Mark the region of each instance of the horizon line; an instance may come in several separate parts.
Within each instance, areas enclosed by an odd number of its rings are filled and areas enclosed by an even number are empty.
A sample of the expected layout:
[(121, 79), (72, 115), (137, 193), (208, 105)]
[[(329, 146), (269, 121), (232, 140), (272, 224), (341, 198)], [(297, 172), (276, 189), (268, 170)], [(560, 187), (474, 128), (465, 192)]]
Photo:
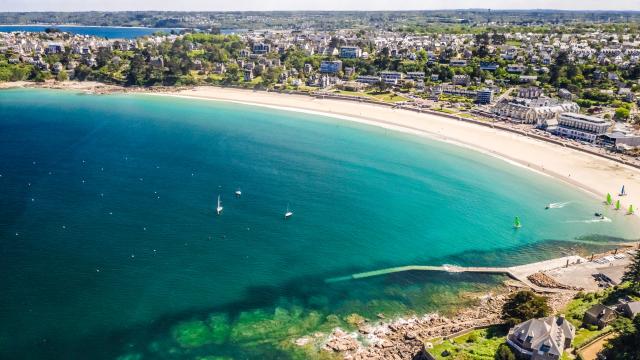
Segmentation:
[(0, 13), (35, 13), (44, 12), (67, 13), (100, 12), (174, 12), (180, 13), (199, 12), (224, 13), (241, 12), (260, 12), (264, 13), (287, 12), (374, 12), (423, 12), (452, 11), (519, 11), (523, 12), (530, 11), (551, 11), (574, 12), (619, 12), (640, 13), (640, 10), (614, 9), (577, 9), (555, 8), (442, 8), (438, 9), (380, 9), (362, 10), (354, 9), (332, 10), (306, 9), (254, 10), (177, 10), (165, 9), (115, 10), (32, 10), (14, 11), (0, 10)]

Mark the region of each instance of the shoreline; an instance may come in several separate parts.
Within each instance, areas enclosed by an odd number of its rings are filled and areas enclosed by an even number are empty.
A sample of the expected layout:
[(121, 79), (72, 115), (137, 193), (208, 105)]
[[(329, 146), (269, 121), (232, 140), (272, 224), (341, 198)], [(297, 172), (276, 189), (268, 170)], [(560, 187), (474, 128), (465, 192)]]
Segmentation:
[[(615, 200), (620, 199), (623, 209), (632, 204), (640, 206), (640, 169), (617, 160), (559, 144), (553, 139), (545, 140), (499, 126), (482, 125), (438, 114), (421, 112), (360, 101), (244, 89), (208, 86), (165, 88), (128, 88), (96, 82), (69, 81), (40, 84), (25, 81), (0, 83), (0, 89), (19, 88), (41, 88), (82, 91), (91, 94), (131, 93), (201, 100), (212, 100), (317, 115), (362, 124), (447, 143), (491, 156), (511, 164), (563, 182), (580, 190), (597, 199), (604, 199), (609, 192)], [(620, 198), (617, 193), (624, 184), (629, 194)]]
[[(227, 102), (324, 116), (341, 121), (352, 122), (449, 143), (494, 157), (513, 165), (559, 180), (576, 187), (597, 198), (603, 198), (601, 190), (612, 186), (611, 177), (628, 176), (632, 180), (624, 184), (630, 189), (640, 191), (640, 170), (600, 157), (507, 131), (485, 127), (441, 116), (352, 101), (317, 98), (310, 96), (274, 93), (248, 90), (211, 87), (155, 89), (129, 89), (93, 82), (64, 82), (58, 89), (92, 94), (123, 93), (136, 93), (149, 96), (168, 96), (179, 98)], [(464, 307), (451, 316), (446, 316), (435, 313), (373, 319), (358, 325), (357, 330), (347, 333), (335, 327), (330, 333), (308, 335), (294, 340), (296, 346), (312, 345), (323, 351), (334, 353), (350, 359), (391, 358), (398, 348), (409, 354), (421, 349), (425, 340), (450, 337), (468, 329), (500, 323), (499, 311), (509, 292), (517, 290), (520, 286), (505, 284), (485, 294), (477, 294), (478, 307)], [(556, 311), (562, 308), (577, 291), (569, 290), (551, 294), (550, 298)], [(32, 82), (8, 85), (0, 83), (0, 89), (12, 87), (29, 87), (40, 88), (53, 86), (33, 86)], [(561, 171), (586, 175), (582, 178), (566, 176)], [(637, 246), (636, 241), (618, 245)], [(623, 200), (635, 199), (633, 192)], [(504, 151), (514, 146), (515, 153)], [(611, 252), (597, 253), (598, 258)], [(616, 189), (609, 189), (613, 196)], [(533, 158), (540, 161), (527, 162)]]

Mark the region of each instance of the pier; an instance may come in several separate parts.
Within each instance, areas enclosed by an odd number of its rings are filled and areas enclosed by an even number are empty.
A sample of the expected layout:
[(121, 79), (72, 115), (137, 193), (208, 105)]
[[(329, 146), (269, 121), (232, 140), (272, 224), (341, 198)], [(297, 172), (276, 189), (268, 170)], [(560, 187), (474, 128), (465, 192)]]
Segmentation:
[(588, 262), (588, 260), (576, 255), (564, 257), (511, 267), (467, 267), (451, 265), (434, 266), (420, 265), (412, 265), (388, 268), (365, 272), (357, 273), (345, 276), (326, 279), (325, 282), (330, 283), (368, 278), (402, 272), (413, 271), (434, 271), (452, 273), (470, 273), (493, 274), (500, 274), (508, 276), (520, 282), (538, 292), (565, 292), (566, 290), (560, 289), (539, 287), (528, 280), (528, 276), (541, 271), (546, 271)]

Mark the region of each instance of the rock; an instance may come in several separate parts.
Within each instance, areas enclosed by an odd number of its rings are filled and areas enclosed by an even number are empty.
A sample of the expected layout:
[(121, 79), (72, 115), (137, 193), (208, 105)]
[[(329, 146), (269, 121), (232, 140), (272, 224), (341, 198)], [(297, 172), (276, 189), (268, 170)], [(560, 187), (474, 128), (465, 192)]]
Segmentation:
[(384, 314), (380, 313), (378, 313), (377, 316), (379, 319), (385, 319), (385, 318)]
[(416, 334), (412, 332), (408, 332), (405, 334), (405, 338), (408, 339), (414, 339), (416, 338)]

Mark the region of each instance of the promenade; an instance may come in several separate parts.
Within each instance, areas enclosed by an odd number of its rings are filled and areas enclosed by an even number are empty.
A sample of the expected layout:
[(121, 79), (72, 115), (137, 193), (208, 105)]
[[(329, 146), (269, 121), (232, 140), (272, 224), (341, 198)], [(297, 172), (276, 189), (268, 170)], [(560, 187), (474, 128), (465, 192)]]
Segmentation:
[(381, 269), (372, 271), (351, 274), (346, 276), (331, 278), (324, 280), (328, 283), (361, 279), (371, 277), (409, 271), (435, 271), (453, 273), (468, 273), (501, 274), (506, 275), (524, 284), (528, 287), (535, 291), (549, 293), (566, 292), (570, 290), (541, 287), (534, 284), (528, 280), (528, 276), (540, 272), (549, 271), (587, 263), (589, 261), (577, 255), (572, 255), (559, 258), (511, 267), (466, 267), (450, 265), (434, 266), (429, 266), (413, 265)]

